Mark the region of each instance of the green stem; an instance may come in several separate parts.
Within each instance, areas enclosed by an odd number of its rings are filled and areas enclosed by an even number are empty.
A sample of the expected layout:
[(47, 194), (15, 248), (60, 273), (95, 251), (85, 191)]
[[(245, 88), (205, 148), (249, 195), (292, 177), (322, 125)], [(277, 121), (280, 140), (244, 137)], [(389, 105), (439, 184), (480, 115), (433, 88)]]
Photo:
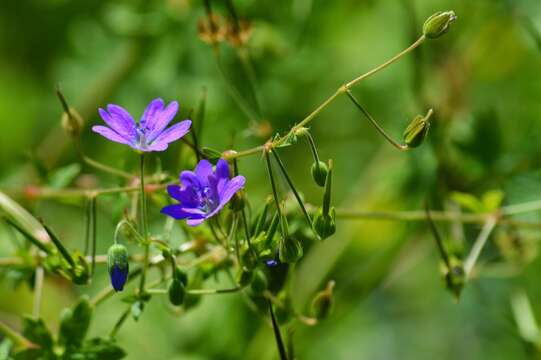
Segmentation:
[(44, 243), (37, 239), (17, 223), (10, 218), (5, 216), (1, 217), (10, 225), (18, 231), (23, 235), (33, 244), (41, 250), (47, 254), (51, 254), (51, 249), (47, 247)]
[(111, 332), (109, 336), (112, 340), (113, 339), (117, 336), (116, 335), (128, 317), (128, 316), (131, 312), (131, 306), (128, 306), (127, 308), (122, 314), (119, 319), (116, 323)]
[(314, 140), (310, 132), (308, 131), (307, 130), (306, 134), (314, 159), (314, 160), (317, 164), (320, 160)]
[(361, 112), (371, 123), (384, 138), (392, 145), (399, 150), (404, 151), (409, 150), (409, 146), (401, 144), (397, 142), (389, 135), (385, 131), (370, 114), (360, 103), (353, 95), (349, 89), (345, 92), (354, 104)]
[(271, 318), (274, 335), (280, 356), (280, 360), (288, 360), (287, 354), (285, 348), (280, 331), (279, 327), (276, 320), (271, 301), (267, 299), (268, 303), (269, 311)]
[(95, 275), (94, 274), (96, 262), (97, 240), (97, 197), (92, 197), (90, 201), (91, 201), (91, 209), (92, 217), (91, 215), (92, 221), (92, 252), (91, 256), (92, 260), (91, 265), (91, 276)]
[(73, 269), (75, 266), (75, 262), (69, 252), (61, 242), (54, 232), (47, 226), (43, 224), (44, 227), (49, 236), (61, 255), (69, 264)]
[(287, 233), (283, 220), (281, 205), (278, 197), (277, 188), (275, 182), (274, 176), (273, 175), (272, 168), (269, 155), (268, 154), (269, 151), (265, 151), (265, 156), (267, 167), (269, 177), (276, 206), (278, 214), (279, 222), (280, 222), (282, 235), (284, 239), (287, 237)]
[(426, 219), (429, 225), (432, 232), (440, 253), (440, 255), (446, 266), (449, 271), (451, 271), (451, 266), (450, 259), (439, 232), (436, 226), (432, 220), (429, 208), (427, 202), (425, 205)]
[(146, 273), (148, 269), (149, 263), (150, 249), (150, 245), (148, 241), (147, 212), (146, 199), (144, 179), (144, 154), (141, 154), (140, 159), (140, 186), (141, 208), (141, 220), (142, 234), (144, 241), (144, 260), (140, 283), (139, 290), (141, 295), (143, 294), (145, 289)]
[(494, 216), (488, 218), (486, 222), (473, 245), (467, 258), (464, 262), (464, 271), (467, 279), (469, 278), (476, 262), (481, 252), (497, 222), (497, 218)]
[(287, 171), (276, 150), (272, 151), (279, 166), (281, 171), (285, 178), (298, 203), (309, 226), (312, 227), (312, 221), (305, 207), (303, 202), (292, 181)]
[(37, 347), (37, 346), (27, 339), (25, 337), (8, 326), (1, 321), (0, 322), (0, 333), (4, 335), (5, 337), (10, 339), (17, 347), (29, 348), (33, 348)]

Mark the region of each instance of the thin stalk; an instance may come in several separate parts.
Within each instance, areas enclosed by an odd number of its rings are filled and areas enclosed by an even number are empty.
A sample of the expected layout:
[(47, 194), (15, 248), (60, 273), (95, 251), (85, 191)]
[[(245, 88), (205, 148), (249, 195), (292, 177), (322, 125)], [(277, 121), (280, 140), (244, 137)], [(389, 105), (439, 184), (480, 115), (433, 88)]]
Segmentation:
[(119, 319), (115, 324), (109, 336), (112, 340), (113, 339), (117, 336), (116, 335), (128, 317), (131, 311), (131, 306), (128, 306), (127, 308), (122, 314)]
[(141, 220), (142, 234), (144, 241), (144, 260), (140, 283), (139, 290), (142, 295), (145, 289), (146, 274), (149, 265), (150, 245), (148, 241), (147, 213), (146, 197), (145, 193), (144, 174), (144, 154), (141, 154), (140, 159), (140, 186), (141, 208)]
[(75, 262), (73, 258), (69, 252), (62, 243), (56, 235), (49, 227), (44, 224), (43, 225), (44, 227), (49, 236), (61, 255), (69, 264), (73, 269), (75, 266)]
[(440, 234), (436, 226), (431, 217), (431, 213), (429, 209), (428, 204), (425, 204), (426, 219), (429, 225), (432, 232), (438, 248), (440, 255), (446, 266), (449, 271), (451, 270), (451, 266), (450, 259)]
[(92, 225), (92, 234), (91, 238), (92, 238), (91, 271), (91, 276), (95, 275), (94, 274), (96, 262), (97, 240), (97, 197), (92, 197), (90, 201), (91, 201)]
[(44, 243), (37, 239), (22, 227), (20, 226), (14, 221), (10, 218), (5, 216), (1, 217), (10, 225), (18, 231), (23, 235), (33, 244), (41, 250), (47, 254), (51, 254), (51, 249), (47, 247)]
[(308, 130), (306, 133), (306, 137), (308, 140), (313, 156), (315, 162), (318, 163), (320, 160), (314, 140), (310, 132)]
[(27, 339), (21, 334), (17, 332), (7, 325), (1, 321), (0, 322), (0, 334), (3, 334), (5, 337), (10, 339), (16, 346), (16, 347), (29, 348), (36, 348), (37, 346)]
[(282, 338), (279, 327), (276, 320), (271, 301), (267, 299), (268, 303), (269, 311), (271, 318), (274, 335), (281, 360), (288, 360), (287, 354)]
[(287, 237), (287, 232), (284, 224), (283, 219), (280, 201), (279, 200), (276, 186), (269, 155), (268, 156), (268, 151), (265, 151), (265, 156), (267, 167), (269, 178), (270, 180), (273, 193), (274, 199), (277, 209), (279, 221), (280, 222), (282, 235), (284, 239)]
[(292, 181), (287, 171), (276, 150), (272, 151), (279, 166), (281, 171), (285, 178), (298, 203), (309, 226), (312, 227), (312, 221), (305, 207), (303, 202)]
[(91, 199), (87, 199), (86, 201), (85, 208), (85, 229), (84, 250), (84, 256), (88, 255), (90, 238), (91, 224), (92, 221), (91, 216), (92, 212), (91, 211)]
[(41, 305), (44, 279), (44, 268), (41, 266), (37, 266), (35, 271), (34, 294), (33, 311), (33, 315), (35, 318), (39, 318), (40, 314)]
[(497, 222), (497, 218), (494, 216), (488, 218), (486, 222), (476, 240), (473, 245), (467, 258), (464, 262), (464, 271), (468, 279), (475, 264), (481, 252)]
[(401, 144), (397, 142), (389, 135), (385, 131), (378, 123), (370, 114), (360, 103), (354, 96), (349, 89), (345, 92), (354, 104), (371, 123), (384, 138), (392, 145), (399, 150), (404, 151), (409, 150), (409, 146)]

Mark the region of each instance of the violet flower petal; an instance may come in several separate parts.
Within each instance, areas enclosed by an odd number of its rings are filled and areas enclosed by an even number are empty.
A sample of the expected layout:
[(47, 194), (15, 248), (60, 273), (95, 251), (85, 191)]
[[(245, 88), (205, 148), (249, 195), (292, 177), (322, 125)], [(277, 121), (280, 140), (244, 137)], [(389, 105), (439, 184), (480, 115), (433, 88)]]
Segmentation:
[(137, 134), (136, 129), (136, 124), (132, 116), (125, 109), (120, 106), (113, 104), (109, 104), (107, 107), (111, 124), (107, 123), (114, 130), (120, 134), (127, 138), (135, 138)]
[(109, 140), (119, 143), (124, 144), (128, 144), (131, 142), (110, 128), (105, 126), (103, 126), (97, 125), (92, 127), (92, 131), (101, 135)]
[(229, 165), (227, 161), (223, 159), (219, 159), (216, 166), (216, 171), (215, 173), (218, 179), (225, 178), (225, 179), (229, 179), (230, 178), (230, 174)]
[(209, 180), (208, 182), (209, 176), (213, 175), (213, 170), (212, 165), (208, 160), (204, 159), (197, 164), (197, 165), (195, 169), (195, 174), (199, 179), (202, 185), (204, 186), (208, 186), (209, 182)]
[(174, 125), (168, 128), (153, 140), (149, 148), (160, 148), (164, 146), (167, 148), (168, 144), (179, 139), (189, 132), (191, 125), (191, 120), (185, 120)]
[(178, 110), (178, 102), (173, 101), (164, 109), (153, 119), (153, 125), (151, 129), (145, 134), (149, 142), (152, 142), (155, 138), (159, 136), (163, 130), (164, 130), (174, 117)]
[(142, 116), (140, 122), (140, 129), (151, 129), (154, 127), (157, 117), (159, 116), (165, 105), (163, 99), (159, 98), (156, 98), (149, 103)]

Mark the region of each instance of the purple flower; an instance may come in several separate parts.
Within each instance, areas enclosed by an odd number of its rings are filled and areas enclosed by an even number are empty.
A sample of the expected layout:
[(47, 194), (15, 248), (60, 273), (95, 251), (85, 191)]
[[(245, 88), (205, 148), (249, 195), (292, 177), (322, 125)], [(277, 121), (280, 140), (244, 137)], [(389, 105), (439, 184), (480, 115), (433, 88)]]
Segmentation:
[(224, 159), (220, 159), (217, 163), (215, 172), (213, 171), (212, 164), (206, 160), (201, 160), (196, 167), (194, 172), (190, 171), (183, 171), (180, 175), (180, 180), (183, 186), (175, 185), (170, 185), (167, 189), (169, 195), (180, 202), (179, 204), (170, 205), (163, 208), (161, 212), (176, 219), (186, 219), (188, 225), (195, 226), (218, 213), (233, 196), (238, 191), (244, 187), (245, 179), (242, 175), (230, 179), (229, 165)]
[(167, 127), (178, 111), (178, 103), (174, 100), (166, 108), (164, 102), (161, 98), (157, 98), (149, 104), (143, 114), (139, 123), (136, 123), (131, 115), (123, 108), (117, 105), (109, 104), (106, 111), (100, 107), (99, 112), (101, 117), (108, 126), (93, 126), (92, 130), (97, 133), (112, 141), (128, 145), (136, 150), (145, 152), (160, 151), (167, 150), (168, 144), (181, 138), (189, 131), (191, 124), (191, 120), (184, 120), (168, 128)]
[(111, 270), (110, 275), (111, 283), (115, 291), (119, 292), (122, 291), (127, 280), (128, 274), (128, 267), (122, 268), (117, 265), (114, 265)]

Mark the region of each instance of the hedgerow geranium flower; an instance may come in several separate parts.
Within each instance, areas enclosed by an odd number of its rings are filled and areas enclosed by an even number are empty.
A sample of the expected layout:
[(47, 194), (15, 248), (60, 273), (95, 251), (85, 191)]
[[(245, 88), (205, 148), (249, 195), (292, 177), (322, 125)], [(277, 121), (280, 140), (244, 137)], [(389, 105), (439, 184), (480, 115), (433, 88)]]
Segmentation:
[(147, 107), (138, 123), (137, 124), (133, 118), (125, 109), (120, 106), (113, 104), (107, 105), (107, 111), (101, 108), (98, 110), (101, 117), (108, 126), (93, 126), (92, 130), (97, 133), (112, 141), (128, 145), (134, 149), (142, 152), (163, 151), (167, 149), (168, 144), (181, 138), (189, 131), (191, 124), (191, 120), (184, 120), (168, 128), (167, 127), (178, 111), (178, 103), (174, 100), (166, 108), (164, 102), (160, 97), (152, 101)]
[(226, 160), (220, 159), (217, 163), (215, 171), (214, 171), (211, 163), (206, 160), (201, 160), (196, 167), (194, 172), (190, 171), (183, 171), (180, 175), (180, 181), (183, 186), (175, 185), (170, 185), (167, 189), (170, 196), (181, 203), (175, 204), (164, 207), (161, 212), (176, 219), (186, 219), (188, 225), (193, 226), (199, 225), (206, 219), (215, 215), (230, 201), (234, 194), (244, 187), (245, 179), (243, 176), (236, 176), (230, 179), (230, 175), (229, 166)]

